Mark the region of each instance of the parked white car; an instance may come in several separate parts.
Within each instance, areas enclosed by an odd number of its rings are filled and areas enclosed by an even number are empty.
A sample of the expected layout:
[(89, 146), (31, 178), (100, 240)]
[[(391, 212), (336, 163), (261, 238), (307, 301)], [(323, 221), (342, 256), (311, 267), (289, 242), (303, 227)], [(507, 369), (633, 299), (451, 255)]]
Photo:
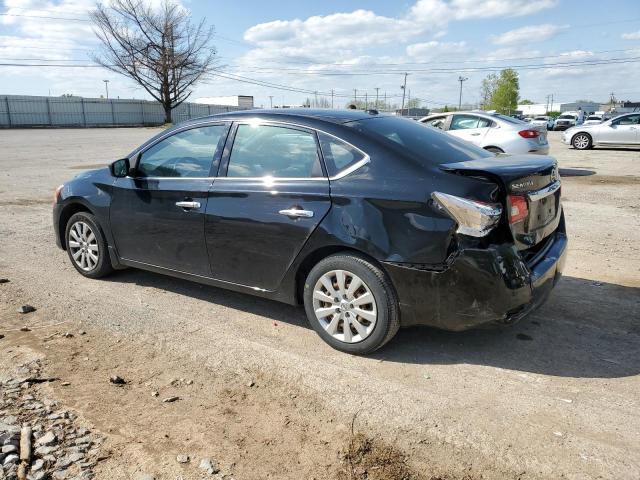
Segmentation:
[(589, 115), (583, 124), (584, 125), (589, 125), (598, 124), (602, 122), (603, 121), (603, 117), (599, 115)]
[(573, 113), (569, 113), (565, 112), (557, 118), (555, 123), (554, 130), (565, 130), (574, 126), (577, 124), (578, 115)]
[(619, 116), (601, 123), (588, 125), (584, 124), (570, 128), (562, 133), (562, 141), (566, 144), (580, 150), (590, 149), (594, 146), (615, 145), (629, 146), (630, 145), (640, 145), (640, 113), (632, 113)]
[(461, 138), (489, 151), (496, 153), (523, 154), (527, 153), (538, 154), (547, 154), (549, 150), (546, 127), (530, 124), (518, 119), (500, 114), (476, 111), (468, 112), (454, 112), (435, 114), (423, 118), (419, 121), (428, 126), (441, 129), (454, 136)]
[(537, 116), (532, 119), (530, 123), (534, 125), (544, 126), (547, 130), (553, 130), (554, 124), (554, 120), (552, 117), (546, 116)]

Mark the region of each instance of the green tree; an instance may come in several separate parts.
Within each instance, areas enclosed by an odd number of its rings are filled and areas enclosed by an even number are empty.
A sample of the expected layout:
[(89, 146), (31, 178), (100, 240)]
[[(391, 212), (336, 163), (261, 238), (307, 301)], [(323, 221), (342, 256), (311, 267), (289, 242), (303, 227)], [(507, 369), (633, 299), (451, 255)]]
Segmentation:
[(448, 106), (446, 104), (442, 110), (442, 112), (449, 112), (450, 110)]
[(524, 105), (530, 105), (534, 104), (534, 102), (528, 99), (522, 99), (524, 100), (520, 100), (519, 104)]
[(514, 70), (509, 68), (501, 71), (496, 83), (496, 87), (491, 97), (490, 104), (490, 109), (495, 110), (503, 114), (510, 114), (517, 109), (517, 105), (519, 96), (519, 80), (518, 73)]
[(482, 108), (486, 110), (490, 109), (491, 100), (496, 90), (498, 81), (498, 76), (494, 73), (490, 73), (486, 78), (482, 80), (480, 93), (481, 103)]

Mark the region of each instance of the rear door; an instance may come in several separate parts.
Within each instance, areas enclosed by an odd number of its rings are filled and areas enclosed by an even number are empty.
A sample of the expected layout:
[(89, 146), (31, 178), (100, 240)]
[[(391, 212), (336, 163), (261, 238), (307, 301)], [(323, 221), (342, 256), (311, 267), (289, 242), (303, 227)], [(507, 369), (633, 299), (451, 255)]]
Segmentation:
[(204, 237), (204, 215), (209, 191), (213, 181), (212, 172), (216, 170), (230, 124), (218, 123), (189, 128), (172, 134), (147, 147), (139, 156), (135, 176), (119, 178), (114, 183), (110, 216), (111, 226), (119, 256), (125, 260), (156, 266), (193, 274), (208, 276), (210, 272)]
[(484, 139), (492, 124), (491, 120), (468, 114), (454, 114), (448, 129), (448, 133), (473, 143), (478, 146), (482, 146), (484, 143)]
[(311, 234), (327, 213), (331, 205), (328, 179), (321, 161), (316, 133), (306, 128), (273, 122), (255, 123), (238, 122), (234, 126), (224, 154), (219, 176), (213, 184), (206, 213), (205, 233), (212, 276), (219, 280), (265, 290), (275, 290), (289, 267)]

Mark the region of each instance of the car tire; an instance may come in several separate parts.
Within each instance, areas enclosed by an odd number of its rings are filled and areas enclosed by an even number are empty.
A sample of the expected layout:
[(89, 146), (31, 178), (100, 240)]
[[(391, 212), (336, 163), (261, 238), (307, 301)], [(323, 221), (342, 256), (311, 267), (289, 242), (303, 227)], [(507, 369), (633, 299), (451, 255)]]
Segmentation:
[(497, 154), (501, 154), (505, 152), (501, 149), (497, 147), (486, 147), (485, 150)]
[(578, 150), (584, 150), (592, 148), (592, 144), (593, 144), (591, 136), (588, 134), (583, 132), (579, 132), (572, 137), (571, 143), (574, 148)]
[(86, 277), (95, 279), (103, 277), (111, 273), (113, 269), (110, 261), (107, 243), (100, 227), (94, 215), (87, 212), (78, 212), (70, 217), (65, 228), (65, 242), (68, 255), (72, 264), (79, 273)]
[(386, 274), (369, 260), (359, 255), (347, 254), (334, 254), (320, 261), (308, 274), (304, 286), (303, 296), (305, 309), (309, 322), (322, 339), (332, 347), (343, 352), (362, 355), (371, 353), (384, 345), (394, 337), (400, 327), (400, 316), (396, 292)]

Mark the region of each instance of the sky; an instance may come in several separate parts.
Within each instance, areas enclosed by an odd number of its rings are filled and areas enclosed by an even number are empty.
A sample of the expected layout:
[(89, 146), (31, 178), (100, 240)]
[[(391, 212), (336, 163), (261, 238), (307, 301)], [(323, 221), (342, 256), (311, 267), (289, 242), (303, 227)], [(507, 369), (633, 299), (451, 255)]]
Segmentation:
[[(333, 90), (335, 107), (342, 107), (354, 98), (372, 100), (377, 95), (400, 104), (404, 74), (408, 72), (406, 92), (429, 108), (458, 104), (461, 75), (463, 79), (462, 103), (479, 102), (481, 80), (493, 71), (509, 67), (519, 72), (521, 97), (543, 104), (551, 94), (556, 102), (583, 100), (608, 101), (612, 91), (618, 100), (640, 100), (640, 0), (389, 0), (257, 1), (178, 0), (196, 22), (203, 18), (216, 29), (213, 41), (218, 53), (216, 75), (195, 87), (191, 98), (233, 95), (253, 95), (257, 106), (301, 104), (306, 98), (323, 97), (330, 101)], [(111, 97), (149, 99), (145, 91), (127, 78), (92, 65), (91, 56), (100, 48), (86, 13), (96, 5), (93, 0), (0, 0), (0, 94), (49, 95), (71, 94), (94, 98), (105, 94), (106, 79)], [(156, 4), (162, 0), (144, 0)], [(81, 67), (58, 67), (62, 64)]]

